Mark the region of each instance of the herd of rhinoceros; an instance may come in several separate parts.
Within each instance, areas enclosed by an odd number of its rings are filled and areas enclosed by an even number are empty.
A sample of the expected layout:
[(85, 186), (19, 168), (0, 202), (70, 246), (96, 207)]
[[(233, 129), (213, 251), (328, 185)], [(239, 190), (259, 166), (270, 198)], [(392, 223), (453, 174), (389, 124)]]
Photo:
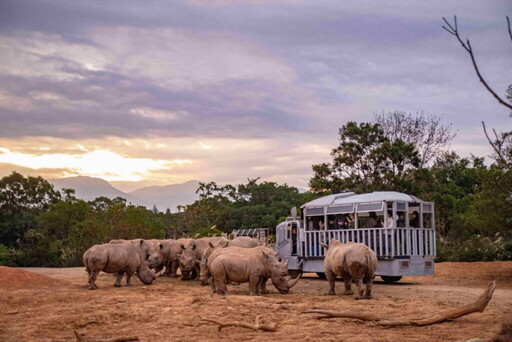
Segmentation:
[[(160, 276), (178, 277), (177, 270), (180, 269), (182, 280), (200, 279), (202, 285), (210, 284), (214, 293), (227, 294), (226, 284), (231, 282), (242, 283), (249, 282), (249, 295), (267, 294), (266, 283), (269, 278), (279, 292), (285, 294), (300, 280), (300, 274), (293, 280), (288, 274), (288, 262), (283, 262), (277, 253), (271, 248), (260, 245), (259, 241), (248, 237), (238, 237), (232, 240), (221, 237), (208, 237), (196, 239), (181, 238), (183, 239), (151, 240), (138, 239), (130, 240), (112, 240), (108, 243), (93, 246), (84, 253), (83, 261), (89, 276), (89, 289), (97, 289), (95, 281), (100, 271), (117, 275), (115, 285), (120, 287), (122, 278), (126, 273), (126, 284), (131, 286), (131, 278), (134, 274), (145, 284), (149, 285)], [(377, 261), (375, 253), (363, 243), (342, 243), (333, 239), (329, 244), (320, 243), (327, 251), (324, 263), (325, 272), (329, 285), (329, 294), (334, 295), (335, 279), (338, 275), (345, 280), (345, 294), (352, 294), (351, 287), (352, 279), (356, 284), (359, 293), (356, 299), (371, 298), (371, 292)], [(367, 283), (365, 290), (362, 286), (363, 280)]]

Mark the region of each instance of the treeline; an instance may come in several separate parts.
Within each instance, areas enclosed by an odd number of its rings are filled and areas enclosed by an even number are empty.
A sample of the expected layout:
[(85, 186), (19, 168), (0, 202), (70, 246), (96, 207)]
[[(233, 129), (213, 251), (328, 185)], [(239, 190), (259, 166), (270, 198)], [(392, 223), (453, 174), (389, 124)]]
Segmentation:
[(190, 205), (182, 207), (174, 214), (168, 209), (164, 212), (130, 204), (123, 198), (110, 199), (103, 196), (88, 202), (75, 198), (73, 189), (66, 189), (61, 192), (56, 191), (50, 183), (40, 177), (25, 177), (18, 173), (14, 172), (9, 176), (0, 179), (0, 265), (17, 266), (80, 266), (82, 254), (92, 245), (107, 242), (112, 239), (131, 239), (141, 237), (149, 239), (177, 238), (184, 236), (194, 237), (219, 235), (223, 232), (230, 233), (233, 229), (267, 227), (274, 227), (288, 214), (291, 207), (299, 205), (308, 199), (308, 194), (300, 194), (296, 188), (269, 182), (258, 183), (256, 178), (236, 187), (230, 185), (219, 187), (215, 183), (201, 184), (198, 190), (201, 199)]
[(346, 190), (358, 192), (385, 191), (398, 191), (414, 195), (424, 200), (435, 202), (438, 255), (438, 260), (465, 261), (512, 260), (512, 132), (495, 133), (494, 139), (488, 138), (493, 150), (490, 164), (484, 163), (484, 158), (473, 156), (464, 159), (448, 149), (449, 143), (454, 136), (449, 127), (441, 124), (441, 117), (421, 113), (415, 115), (397, 111), (390, 113), (375, 114), (373, 122), (361, 123), (349, 122), (339, 130), (339, 146), (331, 151), (332, 162), (313, 165), (314, 175), (310, 182), (311, 191), (318, 193), (335, 193)]
[(512, 133), (496, 133), (492, 144), (494, 151), (490, 164), (484, 163), (484, 158), (474, 156), (464, 158), (446, 149), (452, 137), (449, 126), (442, 125), (440, 117), (422, 114), (413, 115), (402, 112), (376, 114), (372, 122), (362, 123), (349, 122), (339, 129), (339, 145), (331, 151), (332, 162), (313, 165), (313, 175), (310, 181), (310, 192), (302, 193), (295, 187), (251, 179), (245, 184), (219, 186), (215, 183), (201, 183), (197, 191), (200, 199), (190, 205), (178, 207), (178, 212), (152, 210), (130, 204), (121, 198), (111, 199), (103, 197), (88, 202), (75, 198), (72, 188), (57, 192), (50, 183), (40, 177), (25, 177), (15, 172), (0, 180), (0, 264), (14, 266), (80, 266), (82, 253), (92, 245), (113, 239), (198, 237), (231, 232), (235, 229), (266, 227), (272, 229), (289, 214), (291, 208), (327, 194), (348, 191), (360, 193), (375, 191), (396, 191), (408, 193), (435, 203), (438, 244), (438, 260), (469, 261), (512, 260)]

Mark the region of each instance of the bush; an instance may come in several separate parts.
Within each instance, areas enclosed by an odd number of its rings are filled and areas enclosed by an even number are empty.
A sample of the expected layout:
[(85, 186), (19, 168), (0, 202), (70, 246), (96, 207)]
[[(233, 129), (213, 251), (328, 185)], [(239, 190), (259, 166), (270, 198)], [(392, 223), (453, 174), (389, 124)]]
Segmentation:
[(3, 266), (8, 266), (13, 267), (17, 266), (16, 262), (17, 256), (16, 257), (17, 252), (15, 249), (9, 248), (5, 246), (2, 244), (0, 244), (0, 265)]

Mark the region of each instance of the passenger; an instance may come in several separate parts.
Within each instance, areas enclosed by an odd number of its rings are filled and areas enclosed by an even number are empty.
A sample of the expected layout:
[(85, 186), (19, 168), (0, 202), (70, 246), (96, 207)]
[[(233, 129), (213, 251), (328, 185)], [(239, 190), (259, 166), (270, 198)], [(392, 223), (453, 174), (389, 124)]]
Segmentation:
[(328, 222), (328, 229), (338, 229), (337, 226), (337, 215), (333, 216), (331, 216)]
[(337, 222), (339, 230), (340, 229), (347, 229), (348, 227), (348, 222), (345, 216), (346, 215), (340, 215)]
[(386, 226), (387, 230), (386, 228), (387, 241), (387, 248), (384, 249), (387, 251), (388, 256), (390, 256), (393, 254), (392, 247), (392, 240), (394, 236), (395, 226), (396, 226), (394, 217), (393, 217), (391, 209), (387, 211)]
[(376, 227), (380, 228), (384, 227), (383, 220), (380, 218), (377, 219)]
[(403, 211), (399, 211), (398, 214), (397, 227), (405, 227), (405, 215)]
[(367, 221), (366, 228), (372, 228), (377, 227), (377, 223), (376, 219), (377, 217), (375, 212), (369, 212), (369, 219)]
[(319, 230), (324, 230), (325, 228), (324, 221), (322, 220), (320, 220), (318, 226), (319, 226)]
[(412, 216), (410, 220), (410, 227), (415, 228), (419, 228), (419, 215), (417, 211), (413, 211)]
[(354, 213), (349, 213), (351, 214), (346, 215), (347, 224), (347, 228), (352, 229), (350, 228), (355, 228), (355, 220)]
[(387, 212), (387, 220), (386, 227), (389, 228), (394, 228), (395, 226), (395, 221), (392, 215), (392, 212), (393, 211), (389, 210)]

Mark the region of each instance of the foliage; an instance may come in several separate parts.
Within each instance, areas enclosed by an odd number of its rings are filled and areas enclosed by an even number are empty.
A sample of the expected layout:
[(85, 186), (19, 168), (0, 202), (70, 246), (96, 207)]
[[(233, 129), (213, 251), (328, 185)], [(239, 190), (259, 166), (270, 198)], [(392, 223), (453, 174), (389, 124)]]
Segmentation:
[(15, 246), (17, 240), (23, 237), (24, 233), (35, 226), (35, 218), (39, 213), (48, 209), (50, 205), (60, 200), (60, 193), (54, 190), (52, 185), (41, 177), (25, 177), (14, 171), (11, 175), (4, 177), (0, 180), (0, 243), (9, 246)]
[(410, 189), (408, 175), (411, 171), (418, 169), (420, 162), (419, 154), (415, 146), (398, 138), (394, 140), (387, 139), (379, 124), (349, 122), (339, 130), (340, 145), (332, 150), (331, 155), (333, 160), (331, 164), (326, 163), (313, 165), (314, 176), (310, 181), (311, 191), (318, 193), (335, 193), (345, 191), (352, 191), (360, 193), (369, 192), (376, 190), (388, 190), (405, 191)]

